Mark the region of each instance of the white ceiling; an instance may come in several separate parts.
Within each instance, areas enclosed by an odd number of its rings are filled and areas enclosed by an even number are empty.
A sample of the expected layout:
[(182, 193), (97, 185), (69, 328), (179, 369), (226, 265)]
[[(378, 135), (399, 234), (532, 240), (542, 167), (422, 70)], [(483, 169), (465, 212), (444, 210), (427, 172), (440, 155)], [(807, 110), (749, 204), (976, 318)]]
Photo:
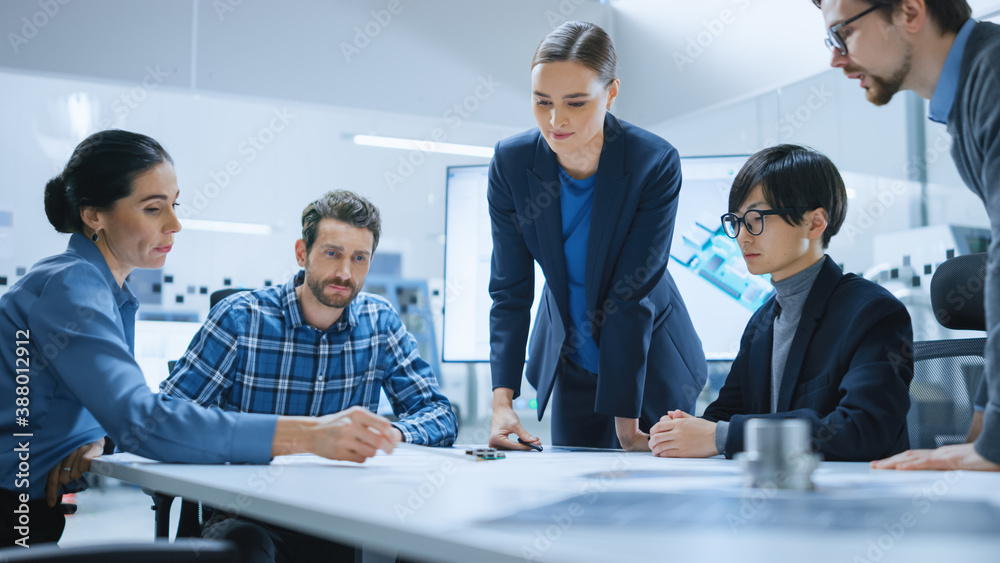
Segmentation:
[[(48, 74), (74, 75), (139, 85), (152, 68), (168, 73), (156, 87), (283, 99), (448, 119), (456, 103), (468, 102), (477, 107), (462, 118), (489, 124), (530, 127), (528, 67), (535, 45), (552, 27), (568, 19), (584, 19), (608, 28), (618, 46), (623, 87), (617, 112), (633, 121), (647, 125), (770, 90), (824, 71), (828, 61), (820, 12), (807, 0), (615, 0), (608, 5), (594, 0), (423, 0), (291, 0), (280, 2), (253, 0), (89, 0), (60, 5), (56, 15), (42, 14), (37, 0), (17, 0), (0, 2), (0, 25), (10, 43), (11, 32), (27, 38), (27, 43), (0, 47), (0, 68)], [(972, 0), (978, 16), (1000, 9), (1000, 0)], [(29, 39), (24, 19), (44, 22)], [(344, 46), (354, 43), (360, 52), (344, 55)], [(477, 86), (490, 83), (492, 92)]]
[(696, 2), (676, 0), (619, 0), (613, 3), (615, 32), (621, 52), (623, 89), (621, 96), (623, 110), (631, 120), (640, 123), (654, 123), (700, 109), (747, 97), (812, 76), (826, 69), (830, 54), (823, 43), (824, 29), (819, 10), (808, 0), (700, 0)]

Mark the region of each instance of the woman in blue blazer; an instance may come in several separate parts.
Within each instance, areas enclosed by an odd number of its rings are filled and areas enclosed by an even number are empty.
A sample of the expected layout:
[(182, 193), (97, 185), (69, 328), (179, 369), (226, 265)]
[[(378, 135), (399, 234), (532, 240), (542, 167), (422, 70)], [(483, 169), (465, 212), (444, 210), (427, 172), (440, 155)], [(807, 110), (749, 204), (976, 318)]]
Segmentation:
[(552, 442), (557, 445), (648, 450), (648, 428), (671, 408), (693, 407), (707, 377), (703, 349), (667, 265), (681, 179), (678, 151), (666, 141), (608, 114), (619, 89), (613, 43), (602, 29), (586, 22), (567, 22), (542, 40), (532, 62), (532, 102), (538, 127), (499, 142), (490, 166), (488, 196), (494, 246), (489, 290), (493, 301), (490, 315), (493, 412), (490, 445), (503, 448), (527, 449), (507, 438), (516, 433), (524, 442), (541, 443), (522, 428), (511, 404), (519, 393), (529, 331), (529, 310), (534, 300), (534, 261), (542, 267), (546, 281), (528, 351), (527, 380), (537, 389), (539, 421), (552, 396)]
[[(117, 130), (95, 132), (78, 145), (63, 171), (45, 185), (44, 211), (57, 232), (72, 233), (65, 253), (42, 259), (0, 299), (0, 331), (7, 339), (0, 348), (0, 432), (5, 437), (0, 450), (0, 548), (59, 541), (65, 525), (61, 495), (84, 488), (80, 478), (106, 449), (106, 433), (124, 451), (167, 462), (213, 463), (234, 462), (267, 464), (275, 456), (309, 451), (326, 457), (362, 462), (379, 448), (390, 452), (395, 444), (388, 421), (362, 408), (316, 418), (228, 412), (151, 392), (134, 357), (134, 333), (138, 301), (125, 279), (137, 268), (162, 269), (181, 226), (174, 211), (179, 193), (172, 158), (158, 142), (144, 135)], [(30, 528), (17, 511), (30, 512)]]

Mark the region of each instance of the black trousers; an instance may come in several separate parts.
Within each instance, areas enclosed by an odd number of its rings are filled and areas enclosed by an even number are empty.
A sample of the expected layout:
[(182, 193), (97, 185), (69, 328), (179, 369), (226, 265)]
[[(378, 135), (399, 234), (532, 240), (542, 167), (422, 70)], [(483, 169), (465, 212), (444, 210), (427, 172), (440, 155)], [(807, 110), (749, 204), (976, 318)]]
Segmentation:
[[(44, 498), (28, 501), (27, 506), (27, 522), (28, 534), (27, 545), (32, 546), (41, 544), (58, 542), (62, 535), (65, 527), (65, 517), (62, 504), (61, 493), (55, 506), (50, 508)], [(24, 519), (22, 503), (18, 501), (19, 493), (5, 489), (0, 489), (0, 548), (15, 546), (15, 541), (23, 537), (15, 527), (21, 527)], [(21, 511), (15, 514), (15, 510)]]
[(563, 355), (558, 365), (551, 402), (551, 422), (552, 442), (554, 446), (609, 448), (617, 449), (621, 447), (616, 434), (614, 417), (594, 413), (597, 390), (597, 374), (588, 371)]
[(216, 512), (204, 525), (203, 538), (232, 541), (238, 546), (241, 553), (240, 561), (246, 563), (293, 563), (320, 562), (355, 563), (357, 552), (354, 547), (325, 540), (316, 537), (251, 519), (230, 517), (224, 513)]

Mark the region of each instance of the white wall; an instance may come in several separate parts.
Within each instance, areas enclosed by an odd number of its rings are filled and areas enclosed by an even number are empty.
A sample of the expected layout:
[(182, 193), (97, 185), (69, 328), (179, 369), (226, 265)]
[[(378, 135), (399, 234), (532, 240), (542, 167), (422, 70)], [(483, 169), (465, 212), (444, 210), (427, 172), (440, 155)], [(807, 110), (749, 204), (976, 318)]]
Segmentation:
[(950, 139), (944, 127), (930, 122), (926, 123), (926, 151), (923, 157), (911, 158), (907, 149), (907, 140), (913, 129), (907, 111), (907, 93), (899, 94), (888, 106), (876, 107), (869, 103), (855, 81), (846, 80), (839, 70), (829, 70), (818, 75), (755, 97), (658, 123), (649, 128), (674, 143), (682, 155), (749, 154), (778, 142), (811, 146), (829, 156), (842, 172), (851, 197), (847, 217), (839, 235), (831, 243), (830, 254), (851, 272), (863, 272), (874, 266), (873, 247), (876, 234), (919, 226), (920, 185), (910, 180), (907, 172), (912, 166), (926, 164), (929, 179), (927, 209), (930, 224), (947, 222), (972, 226), (988, 226), (983, 205), (961, 182), (950, 156)]
[[(178, 288), (190, 284), (220, 289), (224, 277), (232, 278), (233, 284), (259, 288), (267, 278), (279, 284), (296, 268), (292, 245), (299, 235), (301, 209), (327, 190), (347, 188), (369, 197), (383, 212), (384, 231), (379, 250), (402, 252), (404, 277), (439, 278), (443, 275), (444, 184), (446, 165), (485, 163), (486, 159), (356, 146), (344, 135), (391, 130), (404, 137), (425, 138), (437, 127), (475, 143), (490, 145), (517, 128), (273, 100), (209, 94), (196, 94), (163, 87), (150, 91), (134, 86), (0, 72), (0, 118), (7, 132), (0, 140), (0, 206), (14, 207), (15, 232), (9, 258), (0, 255), (0, 273), (14, 282), (16, 269), (64, 249), (66, 236), (57, 234), (45, 219), (42, 198), (45, 182), (60, 171), (75, 145), (94, 129), (113, 126), (146, 133), (162, 142), (175, 160), (181, 192), (182, 214), (200, 219), (268, 224), (275, 230), (272, 236), (239, 235), (186, 230), (179, 235), (164, 272), (174, 275)], [(137, 100), (127, 114), (115, 110), (124, 95)], [(257, 138), (258, 151), (247, 138)], [(480, 107), (487, 108), (492, 100), (485, 99)]]
[[(400, 252), (404, 277), (430, 280), (438, 286), (443, 275), (444, 197), (446, 166), (485, 163), (486, 159), (356, 146), (345, 135), (391, 131), (402, 137), (429, 138), (436, 128), (463, 142), (487, 145), (522, 128), (474, 123), (475, 111), (468, 113), (470, 119), (434, 118), (211, 93), (198, 93), (162, 85), (144, 88), (141, 79), (130, 83), (60, 78), (0, 71), (0, 120), (7, 131), (0, 138), (0, 210), (14, 210), (13, 231), (0, 241), (0, 273), (9, 285), (0, 286), (1, 295), (18, 279), (17, 271), (64, 249), (69, 236), (56, 233), (45, 217), (42, 197), (46, 181), (61, 170), (78, 141), (99, 128), (116, 127), (142, 132), (160, 140), (174, 158), (181, 190), (181, 213), (200, 219), (267, 224), (274, 229), (270, 237), (184, 230), (178, 236), (163, 273), (174, 277), (174, 284), (163, 284), (163, 306), (143, 305), (142, 311), (192, 312), (202, 319), (208, 310), (208, 295), (188, 294), (188, 286), (222, 289), (225, 277), (236, 287), (261, 287), (267, 280), (280, 285), (297, 269), (292, 246), (300, 234), (299, 217), (304, 206), (327, 190), (344, 188), (353, 190), (371, 199), (382, 211), (383, 231), (378, 252)], [(444, 365), (441, 389), (469, 413), (463, 365)], [(488, 396), (488, 372), (480, 371), (482, 394)], [(496, 101), (486, 96), (477, 105), (484, 110)], [(175, 303), (175, 295), (184, 295), (184, 304)], [(252, 148), (251, 136), (262, 149)], [(152, 374), (163, 377), (159, 367)]]

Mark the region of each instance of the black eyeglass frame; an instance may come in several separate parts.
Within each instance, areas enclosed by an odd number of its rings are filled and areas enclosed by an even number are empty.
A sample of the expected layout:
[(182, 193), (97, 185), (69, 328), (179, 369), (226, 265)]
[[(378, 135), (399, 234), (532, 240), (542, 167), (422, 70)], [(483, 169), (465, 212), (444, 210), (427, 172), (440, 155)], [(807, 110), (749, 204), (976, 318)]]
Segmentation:
[[(795, 208), (780, 208), (778, 209), (769, 209), (765, 210), (753, 209), (749, 210), (741, 216), (731, 212), (725, 214), (720, 217), (724, 233), (730, 238), (735, 239), (739, 236), (741, 225), (753, 236), (758, 236), (763, 233), (765, 225), (764, 217), (771, 215), (791, 215), (800, 211)], [(761, 215), (761, 227), (760, 232), (755, 233), (746, 223), (745, 216), (751, 213), (755, 213)], [(733, 235), (726, 230), (727, 217), (732, 217), (732, 223), (736, 224)], [(809, 210), (801, 210), (802, 213)]]
[(832, 51), (837, 50), (841, 56), (846, 56), (848, 53), (846, 43), (839, 33), (841, 29), (877, 9), (887, 6), (886, 4), (875, 4), (868, 9), (829, 28), (828, 29), (828, 36), (823, 43)]

